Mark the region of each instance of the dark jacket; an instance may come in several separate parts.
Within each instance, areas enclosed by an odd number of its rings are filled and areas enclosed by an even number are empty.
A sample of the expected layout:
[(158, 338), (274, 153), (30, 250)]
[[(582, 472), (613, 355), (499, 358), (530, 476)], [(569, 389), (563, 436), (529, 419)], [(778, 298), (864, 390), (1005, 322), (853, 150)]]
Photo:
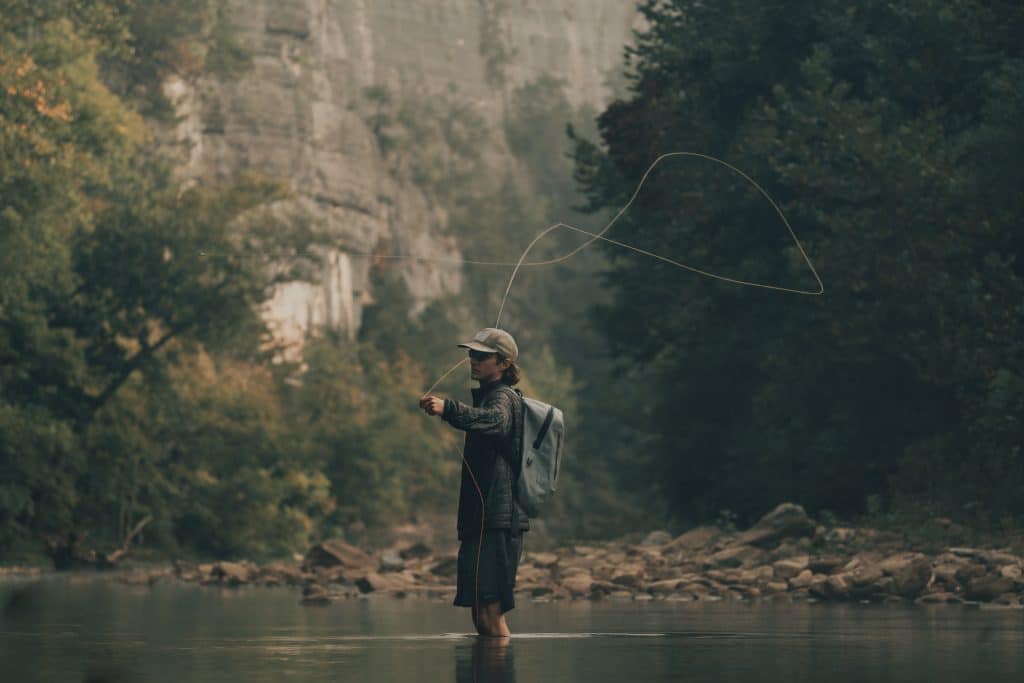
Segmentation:
[(479, 534), (481, 518), (480, 496), (467, 467), (467, 461), (484, 495), (484, 529), (508, 528), (529, 529), (528, 517), (514, 498), (515, 481), (520, 469), (522, 428), (522, 411), (521, 398), (509, 387), (497, 381), (472, 390), (473, 407), (452, 399), (446, 399), (442, 418), (454, 427), (467, 432), (464, 452), (457, 521), (458, 537), (462, 541), (467, 533)]

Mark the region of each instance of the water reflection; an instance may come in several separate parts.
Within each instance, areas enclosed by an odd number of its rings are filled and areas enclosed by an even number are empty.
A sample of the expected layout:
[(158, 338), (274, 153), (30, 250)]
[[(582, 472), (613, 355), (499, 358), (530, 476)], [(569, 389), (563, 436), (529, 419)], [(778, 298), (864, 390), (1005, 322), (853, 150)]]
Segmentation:
[(1009, 610), (832, 605), (573, 602), (517, 605), (512, 639), (480, 638), (466, 631), (463, 616), (444, 601), (399, 600), (387, 598), (344, 601), (314, 610), (300, 604), (296, 593), (287, 589), (217, 590), (168, 584), (136, 589), (103, 582), (58, 578), (32, 583), (0, 583), (0, 682), (178, 683), (191, 680), (215, 683), (328, 683), (384, 680), (406, 683), (435, 678), (460, 681), (554, 681), (598, 683), (627, 680), (660, 683), (790, 682), (828, 679), (831, 683), (906, 683), (1021, 682), (1024, 665), (1024, 612)]
[(454, 649), (455, 659), (455, 683), (514, 683), (516, 678), (511, 638), (476, 637), (469, 642), (456, 645)]

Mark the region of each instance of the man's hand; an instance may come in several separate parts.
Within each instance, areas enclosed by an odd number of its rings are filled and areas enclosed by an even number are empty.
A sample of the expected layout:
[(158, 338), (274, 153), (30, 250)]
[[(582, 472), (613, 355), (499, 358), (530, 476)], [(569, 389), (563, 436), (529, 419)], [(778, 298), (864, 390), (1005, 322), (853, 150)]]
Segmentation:
[(419, 404), (422, 409), (429, 415), (441, 415), (444, 410), (444, 399), (437, 397), (428, 395), (421, 398)]

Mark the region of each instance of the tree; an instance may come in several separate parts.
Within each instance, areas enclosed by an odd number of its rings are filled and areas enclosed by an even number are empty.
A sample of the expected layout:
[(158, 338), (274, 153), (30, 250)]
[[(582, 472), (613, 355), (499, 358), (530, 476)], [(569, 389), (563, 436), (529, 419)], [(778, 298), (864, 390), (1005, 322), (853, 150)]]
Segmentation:
[[(995, 515), (1022, 514), (1021, 427), (1012, 414), (1021, 407), (1021, 265), (1019, 167), (1008, 155), (1023, 143), (1013, 118), (1020, 116), (1020, 48), (1014, 36), (1024, 25), (1024, 12), (1015, 4), (926, 0), (903, 3), (702, 3), (685, 0), (650, 0), (640, 7), (651, 26), (628, 52), (631, 99), (614, 102), (598, 119), (604, 148), (576, 139), (577, 173), (593, 209), (622, 206), (653, 159), (666, 151), (699, 151), (726, 159), (755, 178), (780, 200), (826, 284), (824, 297), (796, 297), (722, 283), (609, 250), (616, 267), (607, 279), (615, 300), (599, 310), (610, 345), (632, 375), (647, 383), (633, 398), (644, 405), (629, 426), (649, 435), (658, 480), (680, 518), (708, 518), (725, 506), (750, 519), (783, 498), (846, 513), (860, 512), (868, 495), (902, 493), (896, 501), (960, 512), (967, 503)], [(803, 260), (770, 207), (741, 179), (689, 159), (658, 170), (616, 230), (618, 237), (712, 272), (750, 280), (814, 289)]]

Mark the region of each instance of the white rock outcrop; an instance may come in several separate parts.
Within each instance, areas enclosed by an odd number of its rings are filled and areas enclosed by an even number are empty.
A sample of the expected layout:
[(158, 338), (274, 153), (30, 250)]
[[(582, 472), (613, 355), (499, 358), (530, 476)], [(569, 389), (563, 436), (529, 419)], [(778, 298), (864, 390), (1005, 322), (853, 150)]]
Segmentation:
[[(172, 78), (163, 85), (179, 117), (165, 134), (166, 146), (185, 182), (222, 179), (247, 171), (287, 179), (295, 193), (294, 205), (328, 230), (337, 247), (326, 257), (320, 282), (283, 285), (266, 312), (280, 340), (299, 342), (309, 327), (329, 326), (352, 336), (360, 325), (362, 306), (369, 301), (369, 253), (384, 240), (394, 250), (431, 258), (460, 258), (458, 245), (443, 233), (447, 218), (416, 185), (396, 181), (384, 164), (375, 135), (359, 112), (365, 87), (379, 85), (406, 97), (427, 97), (455, 86), (498, 131), (512, 89), (546, 74), (565, 79), (570, 103), (601, 108), (611, 98), (607, 78), (621, 68), (623, 49), (641, 19), (633, 3), (620, 0), (229, 0), (227, 14), (239, 41), (252, 56), (252, 68), (233, 80), (208, 74), (193, 82)], [(438, 296), (460, 290), (461, 279), (458, 267), (402, 260), (397, 266), (419, 308)]]

